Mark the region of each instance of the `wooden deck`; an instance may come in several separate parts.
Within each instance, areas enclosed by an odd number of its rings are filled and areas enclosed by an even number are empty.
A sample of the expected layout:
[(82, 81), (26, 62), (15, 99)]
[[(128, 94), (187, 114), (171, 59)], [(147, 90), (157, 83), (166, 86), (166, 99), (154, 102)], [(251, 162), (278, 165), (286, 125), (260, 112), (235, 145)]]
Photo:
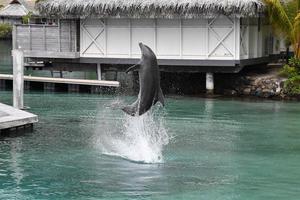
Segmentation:
[(25, 111), (19, 110), (11, 106), (10, 106), (0, 103), (0, 130), (23, 126), (30, 124), (32, 124), (38, 122), (38, 117), (35, 115)]
[[(120, 85), (121, 84), (117, 81), (113, 81), (97, 80), (76, 79), (57, 78), (40, 77), (30, 76), (24, 76), (24, 80), (26, 81), (37, 82), (56, 83), (68, 84), (81, 85), (99, 86), (114, 87), (119, 87)], [(13, 75), (4, 74), (0, 74), (0, 80), (13, 80)]]
[(13, 27), (13, 49), (19, 49), (24, 51), (24, 57), (47, 58), (59, 58), (72, 59), (79, 58), (79, 55), (77, 41), (78, 39), (76, 22), (73, 20), (60, 20), (57, 25), (30, 24), (15, 24)]

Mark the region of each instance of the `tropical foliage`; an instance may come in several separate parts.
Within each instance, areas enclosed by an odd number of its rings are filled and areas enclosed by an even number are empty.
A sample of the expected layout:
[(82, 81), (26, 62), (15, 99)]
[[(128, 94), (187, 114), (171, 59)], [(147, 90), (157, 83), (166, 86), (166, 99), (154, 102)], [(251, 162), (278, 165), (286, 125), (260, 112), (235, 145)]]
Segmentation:
[(11, 37), (12, 27), (10, 24), (3, 23), (5, 24), (0, 24), (0, 39), (2, 38), (6, 38)]
[(294, 52), (295, 57), (300, 58), (300, 0), (291, 0), (287, 1), (273, 0), (264, 0), (267, 7), (268, 15), (271, 23), (276, 33), (280, 34), (280, 36), (285, 38), (286, 42), (287, 47), (288, 46), (292, 45)]
[(300, 75), (299, 75), (297, 76), (296, 76), (287, 80), (286, 82), (285, 80), (284, 87), (284, 93), (289, 94), (287, 95), (292, 96), (299, 95), (300, 93)]
[(31, 18), (33, 13), (32, 12), (28, 12), (28, 14), (22, 17), (22, 23), (25, 24), (29, 24)]
[(285, 82), (284, 85), (284, 93), (285, 93), (292, 96), (295, 95), (299, 95), (300, 93), (300, 59), (296, 58), (297, 57), (293, 57), (289, 60), (288, 64), (284, 65), (283, 70), (282, 68), (281, 75), (282, 75), (288, 78)]

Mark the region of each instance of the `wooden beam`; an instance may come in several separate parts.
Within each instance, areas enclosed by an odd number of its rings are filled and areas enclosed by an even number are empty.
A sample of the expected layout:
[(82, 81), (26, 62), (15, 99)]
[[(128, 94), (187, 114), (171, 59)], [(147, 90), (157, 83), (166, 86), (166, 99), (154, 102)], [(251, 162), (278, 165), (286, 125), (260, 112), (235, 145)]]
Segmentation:
[[(198, 59), (157, 59), (159, 65), (166, 65), (173, 66), (171, 65), (178, 66), (182, 66), (183, 68), (186, 66), (220, 66), (231, 67), (236, 65), (236, 60), (232, 59), (224, 60), (218, 60), (208, 59), (202, 60)], [(79, 57), (81, 58), (77, 61), (83, 63), (94, 63), (113, 64), (134, 64), (138, 63), (140, 59), (138, 58), (97, 58)]]
[(72, 59), (79, 58), (80, 56), (79, 52), (63, 52), (45, 51), (32, 51), (24, 50), (24, 55), (25, 57), (40, 58), (63, 58)]

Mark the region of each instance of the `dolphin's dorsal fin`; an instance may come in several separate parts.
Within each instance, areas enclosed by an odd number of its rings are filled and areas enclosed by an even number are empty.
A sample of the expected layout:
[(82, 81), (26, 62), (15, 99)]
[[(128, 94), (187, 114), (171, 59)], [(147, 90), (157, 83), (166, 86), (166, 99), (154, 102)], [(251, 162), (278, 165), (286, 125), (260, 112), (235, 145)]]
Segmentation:
[(128, 73), (128, 72), (139, 68), (140, 67), (141, 61), (140, 62), (128, 68), (125, 72)]
[(165, 105), (164, 101), (164, 97), (161, 89), (160, 87), (157, 94), (156, 100), (154, 104), (159, 101), (163, 106)]

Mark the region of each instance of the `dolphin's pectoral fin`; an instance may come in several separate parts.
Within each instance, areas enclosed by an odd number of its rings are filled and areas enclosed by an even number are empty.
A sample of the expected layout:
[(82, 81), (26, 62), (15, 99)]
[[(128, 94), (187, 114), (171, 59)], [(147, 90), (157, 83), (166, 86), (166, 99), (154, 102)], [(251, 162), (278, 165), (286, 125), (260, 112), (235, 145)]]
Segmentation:
[(154, 105), (156, 102), (160, 102), (162, 105), (163, 107), (165, 105), (164, 101), (164, 97), (161, 89), (160, 87), (159, 90), (157, 94), (156, 101), (155, 99)]
[(133, 107), (129, 105), (130, 106), (123, 107), (122, 110), (129, 115), (134, 116), (135, 116), (136, 111), (137, 110), (133, 108), (135, 107)]
[(128, 68), (125, 72), (128, 73), (130, 71), (132, 71), (138, 69), (140, 66), (141, 62), (138, 63)]
[(133, 104), (123, 107), (122, 110), (126, 113), (132, 116), (136, 116), (135, 115), (137, 111), (138, 105), (138, 100), (133, 103)]

